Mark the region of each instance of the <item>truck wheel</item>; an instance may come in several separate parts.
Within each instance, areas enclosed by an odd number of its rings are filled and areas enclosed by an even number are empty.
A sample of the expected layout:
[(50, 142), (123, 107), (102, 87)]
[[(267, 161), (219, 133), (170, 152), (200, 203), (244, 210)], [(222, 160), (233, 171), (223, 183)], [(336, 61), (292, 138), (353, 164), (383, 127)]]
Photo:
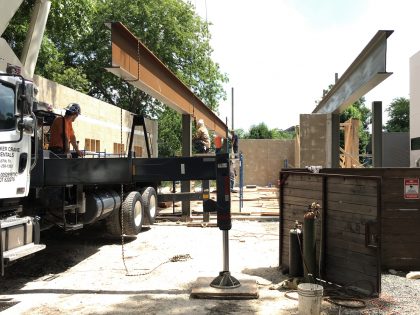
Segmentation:
[(144, 206), (145, 218), (145, 223), (147, 224), (152, 225), (156, 222), (155, 221), (157, 213), (157, 195), (155, 189), (152, 187), (147, 187), (142, 193), (142, 197)]
[(137, 235), (141, 230), (144, 218), (144, 206), (143, 201), (139, 192), (135, 191), (129, 193), (129, 194), (125, 199), (122, 205), (123, 216), (124, 224), (124, 234), (129, 235)]
[[(141, 230), (143, 222), (144, 216), (144, 207), (142, 198), (139, 192), (135, 191), (130, 192), (123, 202), (121, 209), (123, 213), (122, 217), (124, 225), (124, 235), (137, 235)], [(115, 211), (111, 216), (107, 218), (106, 223), (106, 227), (109, 233), (115, 236), (121, 236), (121, 215), (120, 211)]]

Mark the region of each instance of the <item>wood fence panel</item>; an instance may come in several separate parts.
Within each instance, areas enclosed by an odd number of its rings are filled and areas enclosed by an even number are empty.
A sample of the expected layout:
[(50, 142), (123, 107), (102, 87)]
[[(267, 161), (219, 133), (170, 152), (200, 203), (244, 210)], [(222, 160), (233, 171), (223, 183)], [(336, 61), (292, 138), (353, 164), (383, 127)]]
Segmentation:
[(281, 173), (280, 202), (280, 265), (284, 270), (289, 268), (290, 229), (294, 227), (294, 220), (303, 221), (303, 216), (310, 204), (315, 201), (321, 205), (320, 214), (316, 221), (317, 259), (318, 267), (322, 279), (341, 285), (353, 285), (361, 290), (368, 291), (373, 287), (376, 294), (380, 293), (380, 243), (376, 244), (377, 247), (367, 246), (367, 233), (374, 222), (378, 222), (378, 215), (381, 204), (380, 199), (380, 180), (375, 177), (367, 177), (342, 175), (318, 174), (285, 171)]

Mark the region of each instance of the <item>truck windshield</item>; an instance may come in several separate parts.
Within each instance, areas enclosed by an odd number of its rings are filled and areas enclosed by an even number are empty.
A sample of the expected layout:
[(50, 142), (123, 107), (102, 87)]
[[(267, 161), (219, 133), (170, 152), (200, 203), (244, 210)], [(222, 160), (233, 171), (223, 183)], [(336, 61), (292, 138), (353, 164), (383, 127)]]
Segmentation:
[(15, 114), (15, 92), (13, 88), (0, 82), (0, 131), (9, 130), (14, 129), (16, 121)]

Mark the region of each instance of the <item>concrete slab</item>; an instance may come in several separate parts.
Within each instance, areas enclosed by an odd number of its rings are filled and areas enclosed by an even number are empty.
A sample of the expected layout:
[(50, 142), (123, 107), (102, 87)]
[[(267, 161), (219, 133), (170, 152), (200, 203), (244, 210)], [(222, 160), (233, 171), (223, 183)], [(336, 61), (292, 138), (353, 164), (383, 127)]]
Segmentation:
[(257, 299), (259, 296), (258, 291), (258, 287), (256, 281), (251, 279), (238, 279), (242, 286), (236, 288), (228, 289), (222, 289), (211, 287), (210, 283), (215, 279), (210, 277), (199, 277), (196, 282), (192, 288), (191, 293), (191, 298), (206, 299)]

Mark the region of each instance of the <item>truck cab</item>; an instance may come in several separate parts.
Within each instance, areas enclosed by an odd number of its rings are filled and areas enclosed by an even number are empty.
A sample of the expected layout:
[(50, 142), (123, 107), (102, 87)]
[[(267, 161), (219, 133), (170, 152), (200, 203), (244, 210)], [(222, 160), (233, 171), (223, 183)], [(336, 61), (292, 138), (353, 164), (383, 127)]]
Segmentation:
[(36, 129), (36, 121), (32, 111), (34, 99), (34, 85), (17, 74), (0, 73), (0, 228), (0, 239), (1, 270), (3, 274), (4, 264), (43, 249), (45, 246), (39, 244), (39, 225), (35, 218), (27, 216), (19, 216), (21, 210), (21, 198), (28, 196), (30, 184), (30, 171), (36, 161), (31, 159), (32, 137)]

